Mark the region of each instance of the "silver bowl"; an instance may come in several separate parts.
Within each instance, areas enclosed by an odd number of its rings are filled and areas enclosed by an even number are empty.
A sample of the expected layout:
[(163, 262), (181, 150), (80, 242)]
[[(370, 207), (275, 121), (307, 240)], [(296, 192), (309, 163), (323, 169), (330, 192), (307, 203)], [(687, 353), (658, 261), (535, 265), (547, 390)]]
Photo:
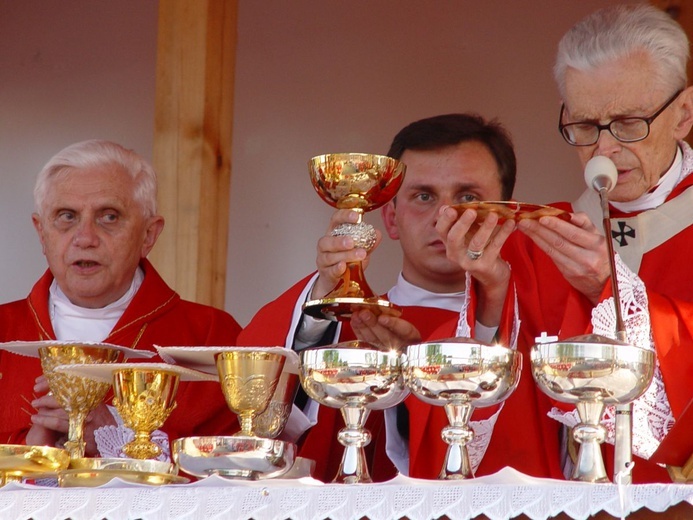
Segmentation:
[(522, 354), (514, 350), (498, 345), (490, 345), (468, 338), (458, 337), (408, 346), (405, 373), (406, 383), (413, 394), (428, 404), (444, 407), (449, 423), (440, 433), (448, 447), (439, 478), (447, 480), (472, 478), (473, 473), (466, 445), (473, 439), (474, 433), (468, 422), (474, 408), (491, 406), (500, 403), (509, 397), (518, 385), (521, 372)]
[(600, 448), (600, 444), (606, 439), (606, 429), (601, 423), (605, 406), (629, 403), (641, 396), (648, 388), (654, 375), (655, 361), (654, 352), (596, 335), (585, 335), (562, 341), (536, 344), (531, 349), (532, 372), (535, 380), (541, 390), (554, 400), (565, 403), (575, 404), (581, 421), (573, 430), (573, 437), (580, 445), (576, 462), (571, 479), (592, 482), (608, 482)]
[(248, 436), (201, 436), (176, 439), (172, 446), (172, 457), (179, 469), (191, 475), (202, 478), (212, 475), (218, 475), (223, 477), (253, 480), (274, 478), (282, 476), (292, 467), (295, 457), (295, 445), (284, 441)]

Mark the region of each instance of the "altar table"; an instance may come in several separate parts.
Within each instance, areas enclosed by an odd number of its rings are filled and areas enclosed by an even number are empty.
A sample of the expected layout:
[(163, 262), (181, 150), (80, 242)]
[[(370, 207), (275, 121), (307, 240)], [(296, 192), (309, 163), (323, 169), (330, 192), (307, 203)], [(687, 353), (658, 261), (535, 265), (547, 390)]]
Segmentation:
[(116, 479), (101, 487), (60, 488), (13, 483), (0, 488), (0, 519), (71, 520), (96, 519), (191, 520), (252, 519), (256, 520), (353, 519), (389, 520), (403, 518), (414, 520), (445, 517), (454, 520), (470, 519), (483, 515), (491, 520), (513, 518), (519, 515), (533, 520), (551, 518), (562, 514), (562, 518), (585, 519), (600, 512), (623, 518), (635, 511), (663, 512), (675, 505), (693, 504), (693, 486), (682, 484), (655, 484), (618, 486), (611, 484), (593, 484), (532, 478), (507, 468), (495, 474), (467, 481), (446, 482), (412, 479), (400, 476), (386, 483), (353, 485), (323, 484), (311, 479), (285, 479), (248, 482), (226, 480), (215, 475), (196, 482), (158, 487), (132, 484)]

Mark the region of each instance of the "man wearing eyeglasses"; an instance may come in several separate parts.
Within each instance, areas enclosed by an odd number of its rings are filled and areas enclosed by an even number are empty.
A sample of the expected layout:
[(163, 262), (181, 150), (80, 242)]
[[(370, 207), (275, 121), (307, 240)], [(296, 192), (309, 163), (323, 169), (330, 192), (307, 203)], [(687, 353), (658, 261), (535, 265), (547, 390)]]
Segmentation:
[[(614, 162), (618, 172), (617, 184), (609, 194), (612, 240), (617, 256), (619, 290), (629, 343), (657, 350), (657, 364), (653, 384), (634, 405), (633, 422), (634, 482), (670, 481), (667, 471), (648, 460), (693, 396), (690, 379), (693, 368), (693, 269), (689, 266), (693, 253), (693, 151), (684, 140), (693, 125), (693, 88), (687, 87), (686, 66), (689, 56), (689, 42), (682, 28), (662, 10), (644, 4), (606, 7), (577, 23), (560, 41), (554, 72), (561, 98), (559, 129), (565, 140), (574, 147), (583, 166), (594, 156), (606, 156)], [(512, 280), (519, 296), (521, 327), (518, 348), (527, 351), (542, 332), (563, 339), (591, 332), (612, 337), (616, 329), (609, 279), (610, 267), (599, 196), (590, 188), (575, 203), (555, 205), (573, 213), (569, 222), (553, 217), (521, 221), (502, 253), (512, 266)], [(451, 256), (459, 258), (466, 254), (449, 209), (437, 222)], [(521, 412), (507, 406), (500, 418), (489, 450), (508, 440), (501, 438), (505, 421), (522, 421)], [(555, 408), (548, 411), (550, 416), (569, 427), (577, 423), (577, 414)], [(613, 474), (613, 445), (604, 450), (608, 476)], [(607, 442), (614, 443), (614, 415), (606, 419)]]

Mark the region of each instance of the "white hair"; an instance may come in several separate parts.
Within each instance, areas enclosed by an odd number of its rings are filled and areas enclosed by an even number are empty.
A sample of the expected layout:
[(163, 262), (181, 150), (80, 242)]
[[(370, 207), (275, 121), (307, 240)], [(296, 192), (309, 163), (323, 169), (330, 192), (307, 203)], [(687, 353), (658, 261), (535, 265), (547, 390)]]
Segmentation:
[(620, 58), (644, 51), (650, 56), (656, 68), (656, 76), (662, 87), (673, 92), (686, 86), (687, 82), (687, 62), (689, 58), (689, 43), (685, 32), (679, 24), (665, 12), (648, 4), (620, 5), (603, 8), (588, 16), (573, 26), (560, 41), (554, 70), (554, 76), (561, 96), (565, 99), (565, 77), (567, 68), (572, 68), (582, 71), (589, 70)]
[(156, 214), (157, 181), (156, 175), (151, 165), (135, 152), (127, 149), (116, 143), (104, 140), (86, 140), (66, 147), (51, 158), (38, 175), (34, 190), (34, 200), (35, 210), (40, 216), (42, 212), (51, 181), (62, 173), (72, 169), (80, 170), (114, 165), (119, 167), (125, 174), (130, 176), (136, 183), (134, 194), (134, 198), (141, 206), (145, 216), (152, 216)]

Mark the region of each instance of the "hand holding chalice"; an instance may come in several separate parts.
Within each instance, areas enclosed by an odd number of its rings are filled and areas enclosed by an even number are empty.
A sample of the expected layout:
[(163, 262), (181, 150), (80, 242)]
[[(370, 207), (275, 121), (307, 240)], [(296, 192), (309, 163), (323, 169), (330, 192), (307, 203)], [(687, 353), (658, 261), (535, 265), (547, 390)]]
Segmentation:
[[(362, 221), (363, 213), (374, 210), (389, 202), (396, 194), (403, 180), (406, 167), (401, 162), (389, 157), (369, 154), (347, 153), (319, 155), (309, 161), (309, 169), (313, 186), (320, 197), (331, 206), (340, 209), (352, 209), (360, 215), (357, 224), (345, 223), (332, 230), (333, 236), (348, 236), (352, 238), (356, 247), (370, 251), (375, 244), (376, 236), (374, 227)], [(363, 271), (362, 262), (348, 262), (346, 271), (331, 292), (324, 297), (306, 302), (303, 307), (303, 311), (313, 317), (336, 320), (348, 319), (356, 308), (368, 308), (376, 314), (391, 311), (396, 307), (391, 303), (378, 297), (366, 283)]]

